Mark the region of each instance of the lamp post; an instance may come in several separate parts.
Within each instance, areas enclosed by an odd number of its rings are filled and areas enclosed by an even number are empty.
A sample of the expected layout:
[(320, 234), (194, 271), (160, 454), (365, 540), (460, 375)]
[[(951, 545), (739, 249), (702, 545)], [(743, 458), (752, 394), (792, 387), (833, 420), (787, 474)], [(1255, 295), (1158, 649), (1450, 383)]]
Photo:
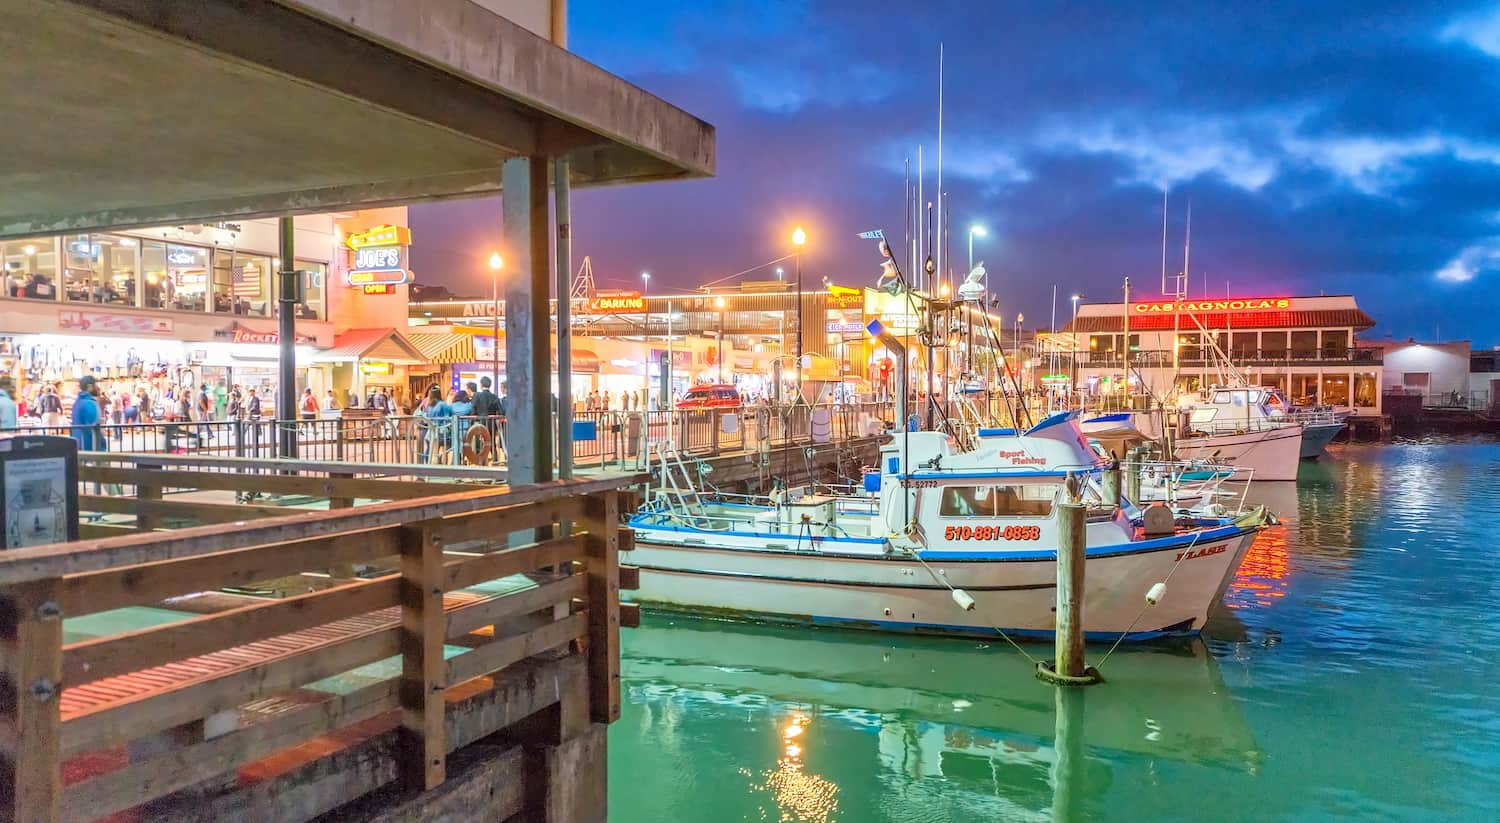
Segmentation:
[(1077, 391), (1077, 358), (1079, 354), (1077, 343), (1078, 330), (1076, 321), (1079, 301), (1083, 295), (1075, 293), (1070, 296), (1072, 304), (1072, 320), (1069, 325), (1071, 330), (1070, 337), (1071, 348), (1070, 367), (1070, 382), (1069, 391), (1070, 395)]
[(724, 313), (726, 302), (722, 296), (716, 298), (715, 303), (718, 314), (717, 357), (718, 383), (724, 383), (723, 355)]
[(492, 334), (493, 378), (495, 382), (494, 388), (498, 395), (502, 390), (499, 372), (499, 356), (500, 344), (499, 337), (500, 307), (498, 293), (498, 284), (500, 272), (503, 268), (503, 259), (498, 252), (492, 252), (488, 260), (488, 265), (492, 272), (493, 300)]
[(796, 250), (795, 257), (797, 293), (796, 318), (796, 362), (795, 369), (798, 400), (803, 399), (802, 376), (802, 364), (804, 329), (802, 316), (803, 308), (803, 298), (801, 257), (802, 249), (806, 242), (807, 234), (799, 224), (792, 232), (791, 239)]
[[(648, 355), (650, 351), (649, 343), (650, 323), (649, 305), (647, 301), (649, 289), (650, 273), (642, 271), (641, 276), (643, 282), (642, 295), (642, 303), (644, 319), (644, 335), (647, 340), (647, 351)], [(649, 404), (650, 392), (650, 360), (648, 356), (643, 366), (643, 384), (644, 390), (641, 400), (641, 409), (643, 414)]]
[[(968, 232), (968, 258), (969, 270), (972, 271), (974, 264), (974, 258), (973, 249), (975, 237), (987, 237), (987, 229), (981, 225), (977, 224), (971, 226)], [(989, 285), (986, 281), (986, 289)]]
[(1018, 313), (1016, 318), (1014, 343), (1015, 347), (1015, 353), (1013, 363), (1013, 378), (1018, 394), (1022, 392), (1020, 368), (1021, 358), (1021, 327), (1024, 321), (1024, 314)]

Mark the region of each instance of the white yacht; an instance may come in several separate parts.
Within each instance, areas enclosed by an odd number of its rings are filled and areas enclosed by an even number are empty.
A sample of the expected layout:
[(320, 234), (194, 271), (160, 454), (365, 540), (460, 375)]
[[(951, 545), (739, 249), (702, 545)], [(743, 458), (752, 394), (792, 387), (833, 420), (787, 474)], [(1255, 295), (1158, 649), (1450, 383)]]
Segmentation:
[[(631, 523), (637, 537), (632, 562), (642, 569), (637, 599), (645, 604), (729, 616), (890, 630), (993, 636), (996, 629), (1024, 636), (1051, 636), (1055, 627), (1057, 521), (1055, 505), (1066, 500), (1065, 480), (1076, 474), (1087, 505), (1084, 621), (1087, 638), (1139, 640), (1198, 633), (1267, 516), (1264, 508), (1220, 518), (1172, 517), (1166, 508), (1145, 514), (1127, 501), (1102, 499), (1101, 475), (1109, 463), (1091, 449), (1072, 412), (1058, 412), (1024, 432), (981, 429), (973, 448), (962, 451), (942, 432), (902, 432), (882, 447), (880, 468), (866, 477), (868, 496), (813, 495), (765, 500), (710, 499), (678, 476), (668, 455), (661, 455), (658, 484)], [(1170, 586), (1148, 606), (1147, 594), (1170, 577)]]
[(1183, 460), (1208, 459), (1253, 471), (1254, 479), (1266, 481), (1295, 481), (1302, 454), (1303, 423), (1284, 414), (1274, 414), (1268, 403), (1268, 391), (1260, 388), (1212, 388), (1199, 402), (1187, 399), (1179, 404), (1187, 414), (1175, 444), (1175, 457)]

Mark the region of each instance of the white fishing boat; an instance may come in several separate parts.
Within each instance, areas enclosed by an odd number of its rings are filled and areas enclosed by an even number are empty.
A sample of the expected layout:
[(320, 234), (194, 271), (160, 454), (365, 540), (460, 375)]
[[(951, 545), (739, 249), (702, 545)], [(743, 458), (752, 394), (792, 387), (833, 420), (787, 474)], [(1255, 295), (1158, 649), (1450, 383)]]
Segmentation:
[(1207, 459), (1252, 471), (1256, 479), (1266, 481), (1295, 481), (1302, 454), (1303, 424), (1283, 415), (1273, 415), (1267, 404), (1268, 392), (1259, 388), (1213, 388), (1199, 401), (1185, 400), (1180, 402), (1187, 415), (1174, 446), (1176, 458), (1184, 460)]
[(866, 477), (872, 496), (807, 495), (767, 500), (709, 499), (687, 482), (688, 471), (658, 450), (658, 482), (642, 509), (631, 518), (642, 581), (636, 599), (649, 605), (742, 617), (889, 630), (993, 636), (996, 629), (1024, 636), (1050, 636), (1055, 629), (1057, 513), (1069, 474), (1076, 475), (1086, 504), (1087, 584), (1083, 597), (1087, 638), (1139, 640), (1198, 633), (1267, 516), (1262, 508), (1232, 517), (1174, 519), (1166, 508), (1144, 513), (1126, 501), (1102, 499), (1101, 475), (1109, 464), (1091, 449), (1072, 412), (1058, 412), (1022, 433), (981, 429), (974, 448), (962, 451), (942, 432), (902, 432), (882, 448), (879, 471)]

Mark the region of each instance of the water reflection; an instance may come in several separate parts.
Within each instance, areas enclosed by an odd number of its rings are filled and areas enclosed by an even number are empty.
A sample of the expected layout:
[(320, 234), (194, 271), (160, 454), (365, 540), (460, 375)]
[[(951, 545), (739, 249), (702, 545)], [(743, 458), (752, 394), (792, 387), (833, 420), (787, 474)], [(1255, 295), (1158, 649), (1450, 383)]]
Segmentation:
[[(1116, 653), (1105, 670), (1110, 683), (1060, 704), (1054, 689), (1035, 680), (1028, 662), (1000, 643), (893, 637), (835, 630), (809, 630), (648, 616), (642, 631), (627, 633), (623, 667), (629, 711), (651, 719), (635, 733), (612, 736), (612, 750), (635, 745), (640, 731), (650, 735), (652, 750), (684, 758), (682, 779), (711, 787), (720, 817), (791, 821), (874, 820), (950, 820), (960, 808), (988, 820), (1077, 820), (1115, 780), (1110, 761), (1123, 752), (1148, 761), (1208, 763), (1239, 771), (1254, 771), (1260, 759), (1256, 743), (1225, 689), (1216, 664), (1202, 645)], [(894, 790), (899, 798), (891, 808), (864, 806)], [(740, 801), (726, 798), (725, 778), (740, 782)], [(1080, 720), (1087, 699), (1088, 723)]]

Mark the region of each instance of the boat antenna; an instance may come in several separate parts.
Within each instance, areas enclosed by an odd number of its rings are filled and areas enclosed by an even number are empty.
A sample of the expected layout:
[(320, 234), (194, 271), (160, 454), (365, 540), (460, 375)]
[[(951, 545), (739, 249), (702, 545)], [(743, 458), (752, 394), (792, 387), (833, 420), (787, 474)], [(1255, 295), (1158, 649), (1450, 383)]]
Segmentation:
[(1162, 246), (1161, 259), (1161, 288), (1163, 296), (1167, 295), (1166, 270), (1167, 236), (1168, 200), (1168, 189), (1164, 187), (1163, 194)]

